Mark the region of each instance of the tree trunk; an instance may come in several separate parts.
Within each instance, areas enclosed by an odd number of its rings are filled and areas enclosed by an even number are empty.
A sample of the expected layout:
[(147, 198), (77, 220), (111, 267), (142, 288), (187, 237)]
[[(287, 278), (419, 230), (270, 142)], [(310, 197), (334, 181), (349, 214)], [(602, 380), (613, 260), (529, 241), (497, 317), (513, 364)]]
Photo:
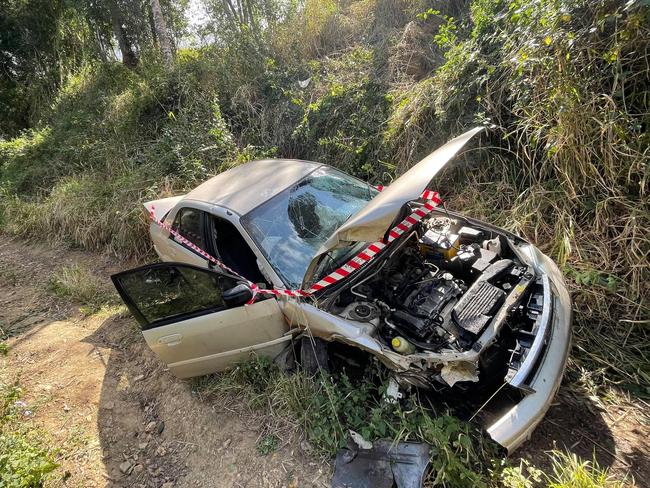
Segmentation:
[(166, 27), (159, 0), (151, 0), (151, 6), (153, 17), (154, 27), (164, 63), (168, 68), (172, 66), (173, 58), (171, 44), (169, 36)]
[(109, 3), (110, 14), (114, 33), (118, 41), (118, 43), (122, 56), (122, 61), (124, 65), (131, 69), (135, 68), (138, 63), (138, 58), (134, 51), (125, 29), (123, 19), (115, 0), (110, 0)]

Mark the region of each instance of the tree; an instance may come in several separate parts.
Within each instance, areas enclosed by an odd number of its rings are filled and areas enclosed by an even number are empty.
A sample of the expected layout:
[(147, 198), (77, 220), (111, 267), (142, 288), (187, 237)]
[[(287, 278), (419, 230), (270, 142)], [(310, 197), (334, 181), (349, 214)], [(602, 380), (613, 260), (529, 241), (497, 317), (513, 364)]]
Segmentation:
[(296, 2), (292, 0), (205, 0), (206, 7), (217, 24), (215, 36), (226, 40), (235, 32), (242, 32), (249, 33), (258, 38), (270, 30), (288, 14), (295, 6)]
[(131, 69), (136, 67), (138, 63), (138, 58), (134, 51), (132, 43), (127, 33), (124, 20), (121, 12), (116, 0), (109, 0), (108, 3), (113, 30), (116, 38), (117, 38), (120, 51), (121, 51), (123, 64)]
[(151, 0), (151, 8), (153, 16), (153, 22), (155, 33), (165, 65), (169, 68), (173, 61), (171, 42), (169, 37), (159, 0)]

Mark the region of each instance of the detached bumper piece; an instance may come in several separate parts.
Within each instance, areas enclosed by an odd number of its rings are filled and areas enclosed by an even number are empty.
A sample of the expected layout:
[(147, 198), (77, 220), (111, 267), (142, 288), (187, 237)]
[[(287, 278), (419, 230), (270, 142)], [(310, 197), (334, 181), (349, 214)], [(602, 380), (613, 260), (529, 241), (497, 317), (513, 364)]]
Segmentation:
[(429, 462), (430, 448), (427, 444), (406, 442), (393, 443), (389, 440), (375, 441), (370, 449), (360, 448), (354, 441), (350, 440), (347, 448), (342, 449), (337, 453), (334, 472), (331, 484), (331, 488), (421, 488)]

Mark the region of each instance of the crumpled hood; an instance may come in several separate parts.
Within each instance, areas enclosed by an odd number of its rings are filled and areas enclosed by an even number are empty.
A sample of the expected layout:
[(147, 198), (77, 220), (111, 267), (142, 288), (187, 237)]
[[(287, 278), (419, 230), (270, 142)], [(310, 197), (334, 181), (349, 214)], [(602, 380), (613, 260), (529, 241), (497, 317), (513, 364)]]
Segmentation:
[(427, 156), (379, 193), (364, 207), (347, 221), (333, 233), (317, 252), (307, 270), (304, 283), (308, 282), (320, 257), (325, 253), (333, 249), (355, 242), (374, 242), (382, 238), (399, 213), (403, 205), (408, 202), (419, 198), (429, 183), (473, 136), (485, 129), (484, 127), (476, 127), (451, 140)]

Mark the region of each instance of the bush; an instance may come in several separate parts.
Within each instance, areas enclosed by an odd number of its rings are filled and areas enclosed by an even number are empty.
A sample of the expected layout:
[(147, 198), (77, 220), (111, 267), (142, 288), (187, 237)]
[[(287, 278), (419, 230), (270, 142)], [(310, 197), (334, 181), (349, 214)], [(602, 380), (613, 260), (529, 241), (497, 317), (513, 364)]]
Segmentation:
[[(387, 387), (385, 376), (378, 371), (371, 370), (362, 378), (353, 381), (345, 375), (330, 376), (323, 373), (311, 377), (302, 372), (288, 375), (280, 371), (267, 358), (256, 358), (239, 365), (229, 372), (195, 379), (195, 386), (203, 395), (223, 397), (230, 395), (245, 399), (251, 407), (275, 419), (267, 425), (276, 425), (283, 422), (300, 427), (300, 432), (317, 452), (329, 456), (334, 456), (338, 450), (346, 445), (349, 430), (354, 430), (370, 441), (385, 438), (427, 442), (433, 447), (431, 461), (435, 477), (434, 485), (447, 486), (484, 486), (487, 482), (487, 472), (484, 467), (489, 456), (496, 454), (494, 447), (471, 426), (449, 415), (432, 416), (430, 411), (421, 405), (416, 396), (411, 396), (402, 404), (388, 402), (383, 399)], [(270, 429), (257, 450), (270, 452), (278, 433)]]
[(157, 65), (145, 66), (139, 75), (117, 65), (90, 68), (70, 78), (61, 91), (43, 129), (26, 132), (22, 137), (0, 143), (0, 194), (4, 195), (0, 206), (5, 228), (11, 233), (30, 238), (63, 241), (95, 250), (106, 250), (118, 256), (141, 257), (149, 253), (150, 245), (145, 238), (146, 219), (142, 211), (142, 202), (192, 187), (220, 169), (222, 165), (255, 156), (249, 149), (242, 157), (221, 115), (210, 73), (190, 59), (171, 73), (164, 72)]

